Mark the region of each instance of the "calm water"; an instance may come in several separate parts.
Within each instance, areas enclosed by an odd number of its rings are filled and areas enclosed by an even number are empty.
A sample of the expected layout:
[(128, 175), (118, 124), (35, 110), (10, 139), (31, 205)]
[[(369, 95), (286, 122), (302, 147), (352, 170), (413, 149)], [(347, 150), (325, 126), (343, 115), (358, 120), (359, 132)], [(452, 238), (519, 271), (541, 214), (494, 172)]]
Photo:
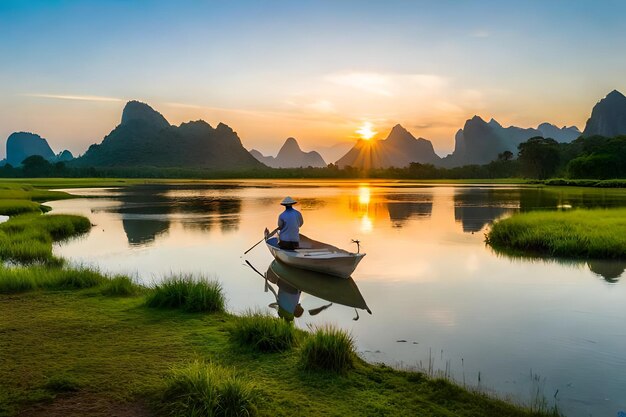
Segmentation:
[[(274, 301), (272, 293), (264, 291), (264, 280), (244, 263), (245, 258), (264, 274), (273, 259), (262, 244), (242, 259), (243, 252), (262, 237), (264, 227), (273, 228), (281, 208), (278, 203), (286, 194), (298, 199), (306, 222), (301, 232), (317, 239), (356, 251), (351, 239), (361, 239), (361, 250), (368, 254), (352, 276), (373, 314), (360, 310), (358, 322), (353, 308), (336, 304), (314, 316), (305, 313), (296, 323), (302, 328), (311, 323), (334, 323), (354, 333), (360, 353), (369, 361), (447, 371), (459, 382), (483, 387), (528, 403), (538, 387), (552, 403), (554, 393), (561, 409), (570, 416), (614, 416), (626, 407), (626, 285), (625, 262), (562, 262), (512, 259), (494, 254), (484, 243), (484, 234), (493, 220), (521, 210), (626, 206), (626, 193), (617, 191), (568, 189), (553, 191), (516, 187), (402, 185), (392, 183), (251, 181), (160, 186), (149, 185), (120, 189), (71, 190), (75, 194), (93, 197), (48, 203), (57, 212), (86, 214), (96, 226), (87, 236), (55, 246), (55, 253), (78, 263), (97, 266), (104, 271), (130, 274), (148, 284), (174, 272), (195, 273), (217, 278), (224, 284), (230, 311), (238, 312), (255, 307), (265, 308)], [(304, 293), (301, 302), (306, 311), (329, 303), (324, 300)]]

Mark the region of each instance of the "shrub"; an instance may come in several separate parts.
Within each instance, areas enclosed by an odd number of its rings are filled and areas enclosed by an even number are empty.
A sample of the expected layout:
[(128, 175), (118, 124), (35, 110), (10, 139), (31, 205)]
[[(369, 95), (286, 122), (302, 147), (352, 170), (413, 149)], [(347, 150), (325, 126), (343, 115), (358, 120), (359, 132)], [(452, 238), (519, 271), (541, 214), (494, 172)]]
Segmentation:
[(310, 370), (327, 370), (339, 373), (344, 373), (353, 368), (356, 355), (353, 337), (347, 332), (330, 325), (313, 328), (314, 332), (305, 340), (302, 349), (302, 363), (305, 369)]
[(216, 281), (209, 281), (205, 279), (195, 279), (190, 276), (184, 276), (182, 277), (171, 277), (156, 285), (147, 298), (146, 304), (150, 307), (155, 308), (171, 308), (180, 309), (190, 312), (221, 312), (225, 311), (225, 298), (223, 294), (223, 290), (220, 283)]
[(255, 387), (248, 382), (236, 376), (224, 368), (208, 363), (195, 361), (185, 367), (172, 370), (166, 381), (166, 388), (163, 395), (164, 410), (170, 415), (175, 417), (216, 416), (229, 416), (256, 415), (255, 403), (256, 399)]
[(276, 318), (268, 314), (257, 311), (248, 311), (245, 315), (236, 318), (235, 323), (231, 331), (231, 338), (243, 346), (249, 346), (257, 350), (264, 352), (276, 352), (283, 351), (293, 348), (297, 343), (297, 331), (292, 324), (284, 320)]

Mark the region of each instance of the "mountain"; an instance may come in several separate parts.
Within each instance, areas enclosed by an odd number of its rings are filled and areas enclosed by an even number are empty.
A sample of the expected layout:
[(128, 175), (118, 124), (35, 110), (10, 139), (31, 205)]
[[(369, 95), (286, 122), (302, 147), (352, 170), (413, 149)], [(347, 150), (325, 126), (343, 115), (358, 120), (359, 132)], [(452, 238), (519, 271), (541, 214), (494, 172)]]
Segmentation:
[(125, 106), (120, 124), (104, 138), (101, 143), (90, 146), (84, 155), (74, 160), (72, 164), (80, 166), (137, 167), (142, 166), (210, 168), (223, 170), (262, 167), (262, 164), (246, 151), (236, 133), (227, 125), (220, 123), (214, 128), (202, 120), (188, 122), (173, 127), (162, 115), (147, 104), (136, 101), (130, 101)]
[(49, 160), (53, 159), (56, 156), (45, 139), (36, 134), (28, 132), (15, 132), (8, 137), (6, 145), (6, 162), (14, 166), (20, 165), (25, 158), (34, 155), (39, 155)]
[(289, 137), (285, 142), (279, 151), (276, 157), (268, 156), (264, 156), (258, 151), (253, 149), (250, 152), (255, 158), (266, 165), (275, 168), (283, 168), (314, 167), (326, 167), (327, 165), (319, 153), (314, 151), (306, 152), (302, 151), (298, 143), (294, 137)]
[(453, 153), (443, 158), (442, 165), (448, 167), (476, 164), (485, 164), (497, 159), (498, 154), (508, 150), (517, 154), (519, 144), (535, 136), (550, 137), (561, 142), (570, 142), (580, 136), (580, 132), (576, 126), (559, 128), (549, 123), (542, 123), (536, 128), (523, 128), (515, 126), (504, 127), (493, 118), (487, 123), (480, 116), (475, 116), (465, 122), (464, 127), (455, 134), (455, 148)]
[(582, 136), (587, 137), (595, 135), (599, 135), (607, 137), (613, 137), (626, 134), (626, 97), (621, 93), (616, 90), (612, 90), (606, 97), (602, 99), (593, 107), (591, 115), (587, 122), (584, 130)]
[(58, 154), (54, 158), (56, 162), (67, 162), (73, 160), (74, 158), (73, 154), (68, 150), (64, 150)]
[(558, 142), (564, 143), (568, 143), (579, 137), (581, 134), (580, 130), (575, 126), (569, 126), (571, 127), (563, 126), (562, 128), (558, 128), (556, 125), (545, 122), (540, 124), (537, 128), (541, 133), (544, 138), (550, 138), (554, 139)]
[(420, 138), (416, 139), (413, 135), (400, 125), (398, 123), (391, 131), (385, 140), (359, 140), (343, 157), (338, 160), (336, 164), (340, 167), (350, 166), (358, 168), (375, 168), (406, 167), (412, 162), (426, 163), (438, 165), (442, 161), (434, 151), (432, 143), (426, 139)]

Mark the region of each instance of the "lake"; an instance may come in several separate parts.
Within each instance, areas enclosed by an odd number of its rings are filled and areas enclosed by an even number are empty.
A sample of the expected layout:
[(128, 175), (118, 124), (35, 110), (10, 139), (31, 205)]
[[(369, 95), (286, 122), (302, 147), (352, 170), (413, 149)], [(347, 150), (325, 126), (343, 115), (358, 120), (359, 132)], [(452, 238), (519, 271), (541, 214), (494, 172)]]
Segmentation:
[(372, 314), (336, 303), (314, 316), (306, 311), (329, 304), (326, 300), (304, 293), (300, 301), (306, 312), (295, 324), (305, 329), (309, 324), (333, 323), (352, 332), (361, 355), (369, 361), (447, 374), (463, 385), (477, 386), (526, 404), (533, 400), (537, 390), (569, 416), (614, 416), (626, 407), (626, 285), (625, 262), (514, 259), (494, 253), (484, 242), (484, 234), (494, 220), (521, 211), (541, 209), (564, 210), (579, 207), (626, 207), (626, 192), (617, 190), (507, 186), (420, 184), (389, 182), (322, 181), (276, 181), (193, 182), (162, 185), (147, 184), (123, 188), (66, 190), (83, 198), (46, 203), (57, 213), (78, 213), (90, 218), (95, 227), (85, 236), (55, 245), (54, 252), (76, 264), (98, 267), (103, 272), (130, 274), (148, 285), (172, 274), (190, 273), (220, 280), (226, 292), (229, 310), (238, 313), (254, 307), (272, 311), (267, 305), (275, 301), (272, 291), (264, 291), (265, 281), (245, 263), (246, 259), (263, 275), (273, 259), (262, 243), (243, 258), (243, 252), (262, 238), (265, 226), (272, 230), (282, 208), (278, 203), (287, 195), (297, 199), (305, 220), (301, 233), (356, 252), (352, 239), (358, 239), (367, 255), (352, 276)]

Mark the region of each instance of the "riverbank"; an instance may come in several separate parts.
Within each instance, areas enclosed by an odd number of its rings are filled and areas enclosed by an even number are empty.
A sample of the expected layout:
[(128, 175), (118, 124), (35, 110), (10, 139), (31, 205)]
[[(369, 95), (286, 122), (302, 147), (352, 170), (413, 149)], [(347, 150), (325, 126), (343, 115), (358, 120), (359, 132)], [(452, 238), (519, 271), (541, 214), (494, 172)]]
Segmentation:
[(486, 237), (486, 242), (498, 251), (514, 255), (526, 255), (544, 257), (554, 257), (596, 259), (626, 259), (626, 209), (577, 209), (569, 211), (539, 211), (516, 214), (509, 218), (503, 219), (495, 222)]
[[(260, 415), (366, 415), (371, 414), (445, 416), (552, 415), (545, 412), (534, 412), (417, 372), (402, 372), (383, 366), (369, 364), (356, 357), (349, 370), (342, 373), (306, 370), (302, 363), (305, 341), (314, 337), (307, 332), (302, 335), (303, 342), (278, 352), (260, 352), (233, 340), (231, 333), (241, 319), (225, 312), (193, 312), (176, 309), (149, 308), (146, 301), (153, 289), (129, 286), (126, 278), (111, 279), (95, 271), (67, 269), (62, 266), (63, 262), (50, 256), (37, 259), (37, 266), (0, 267), (0, 305), (3, 313), (0, 322), (0, 415), (118, 415), (137, 416), (158, 414), (163, 411), (172, 374), (194, 363), (206, 363), (226, 369), (255, 392), (254, 410)], [(85, 231), (85, 218), (76, 215), (59, 223), (60, 216), (31, 213), (13, 217), (0, 228), (8, 248), (18, 241), (28, 248), (31, 238), (50, 248), (51, 242)], [(38, 191), (21, 186), (24, 199), (37, 199)], [(17, 260), (8, 252), (1, 256), (4, 262)], [(46, 226), (58, 223), (65, 224), (61, 229)], [(69, 198), (69, 194), (59, 193), (56, 197)], [(29, 226), (37, 226), (38, 234), (33, 233)]]

